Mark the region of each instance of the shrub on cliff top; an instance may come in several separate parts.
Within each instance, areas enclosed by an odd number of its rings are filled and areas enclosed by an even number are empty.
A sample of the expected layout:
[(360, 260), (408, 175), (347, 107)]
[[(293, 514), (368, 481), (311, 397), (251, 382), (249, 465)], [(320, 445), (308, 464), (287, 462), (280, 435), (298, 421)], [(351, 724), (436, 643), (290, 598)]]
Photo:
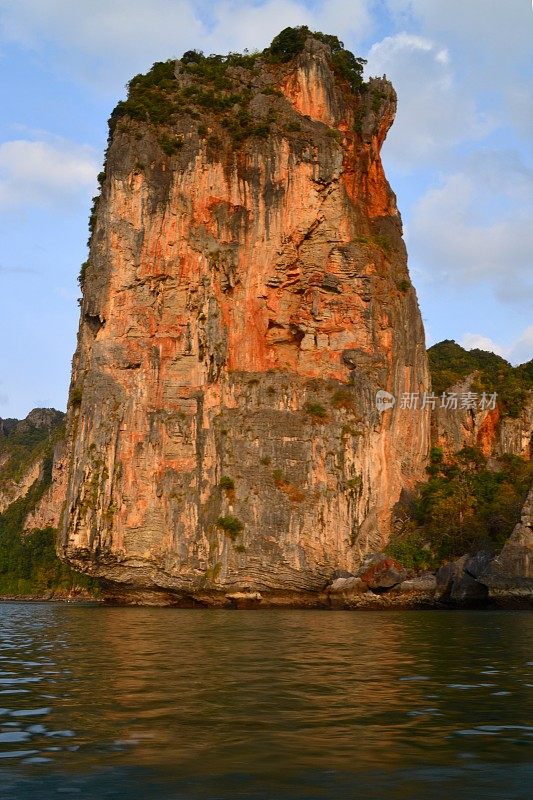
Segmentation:
[(198, 63), (202, 61), (205, 57), (202, 51), (196, 50), (189, 50), (184, 52), (181, 59), (183, 63)]
[(112, 130), (118, 119), (124, 116), (158, 125), (171, 123), (177, 110), (176, 104), (157, 89), (131, 90), (127, 100), (119, 102), (113, 111), (110, 118), (110, 127)]
[(164, 62), (155, 62), (146, 74), (138, 74), (131, 79), (128, 84), (128, 89), (137, 88), (147, 88), (156, 87), (160, 88), (165, 87), (169, 88), (173, 86), (175, 82), (174, 69), (175, 71), (175, 63), (174, 59), (170, 59)]
[(277, 60), (284, 62), (291, 60), (303, 50), (306, 39), (312, 34), (307, 26), (300, 26), (298, 27), (288, 27), (282, 30), (272, 41), (270, 45), (264, 52), (271, 57), (272, 60)]
[(172, 95), (176, 91), (177, 85), (174, 73), (175, 61), (171, 59), (164, 62), (155, 62), (147, 73), (134, 76), (127, 85), (128, 91), (128, 99), (118, 102), (110, 117), (109, 125), (112, 132), (118, 119), (124, 116), (158, 125), (170, 124), (177, 110), (175, 99)]
[(270, 45), (262, 54), (272, 61), (287, 62), (303, 51), (306, 39), (312, 36), (330, 47), (334, 71), (348, 82), (353, 91), (357, 91), (363, 86), (363, 70), (367, 60), (355, 56), (351, 51), (345, 49), (343, 42), (333, 35), (325, 34), (319, 31), (312, 32), (306, 25), (297, 27), (288, 27), (281, 31), (272, 41)]
[[(181, 61), (182, 69), (195, 78), (196, 82), (181, 89), (175, 75), (175, 62), (172, 58), (163, 62), (155, 62), (147, 73), (134, 76), (128, 83), (128, 98), (118, 103), (111, 115), (109, 123), (112, 132), (119, 118), (126, 116), (155, 125), (171, 125), (180, 110), (184, 110), (182, 101), (184, 97), (194, 97), (194, 101), (208, 110), (221, 111), (229, 109), (236, 103), (242, 102), (243, 98), (229, 94), (235, 85), (234, 76), (227, 75), (228, 67), (254, 69), (258, 59), (275, 64), (288, 62), (302, 51), (308, 37), (312, 36), (330, 46), (332, 65), (335, 73), (348, 82), (353, 91), (359, 91), (363, 86), (363, 68), (366, 61), (353, 55), (336, 36), (310, 31), (307, 26), (285, 28), (272, 40), (272, 44), (260, 53), (229, 53), (225, 55), (212, 54), (206, 57), (201, 51), (191, 50), (184, 52)], [(273, 86), (265, 87), (265, 94), (277, 95), (278, 90)], [(266, 129), (258, 128), (251, 135), (262, 135), (267, 133)], [(213, 87), (206, 91), (202, 90), (198, 83)]]

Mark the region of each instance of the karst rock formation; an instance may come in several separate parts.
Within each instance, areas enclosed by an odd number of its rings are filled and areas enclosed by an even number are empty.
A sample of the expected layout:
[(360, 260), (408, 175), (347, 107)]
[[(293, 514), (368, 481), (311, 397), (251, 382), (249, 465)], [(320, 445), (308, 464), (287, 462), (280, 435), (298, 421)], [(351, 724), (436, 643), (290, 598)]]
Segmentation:
[[(395, 90), (384, 77), (353, 86), (342, 73), (328, 37), (309, 35), (293, 57), (270, 59), (263, 54), (216, 61), (192, 53), (132, 81), (129, 99), (114, 112), (101, 190), (91, 220), (90, 256), (84, 268), (80, 326), (69, 402), (67, 444), (58, 468), (67, 487), (59, 546), (61, 555), (75, 568), (102, 578), (108, 594), (131, 602), (220, 603), (233, 596), (260, 596), (276, 604), (304, 603), (338, 571), (355, 569), (367, 551), (380, 549), (387, 540), (391, 510), (402, 494), (423, 477), (429, 443), (428, 410), (402, 410), (399, 397), (405, 393), (426, 391), (429, 385), (423, 327), (414, 290), (409, 282), (400, 216), (379, 155), (396, 110)], [(376, 391), (387, 390), (399, 398), (391, 409), (376, 409)]]

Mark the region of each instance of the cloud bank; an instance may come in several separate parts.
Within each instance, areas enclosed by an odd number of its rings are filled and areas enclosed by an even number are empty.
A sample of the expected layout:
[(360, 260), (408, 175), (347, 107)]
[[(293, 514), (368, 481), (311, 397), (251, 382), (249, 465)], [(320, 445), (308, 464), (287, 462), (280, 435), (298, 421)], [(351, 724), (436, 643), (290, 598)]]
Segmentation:
[(488, 284), (502, 303), (533, 308), (533, 172), (514, 153), (482, 151), (465, 161), (461, 170), (443, 176), (439, 186), (428, 190), (414, 205), (409, 227), (409, 238), (415, 248), (417, 261), (426, 275), (437, 283), (450, 283), (469, 291), (475, 291), (475, 284)]
[(39, 140), (18, 139), (0, 143), (0, 208), (11, 209), (58, 206), (65, 207), (81, 198), (86, 198), (88, 193), (96, 186), (97, 162), (92, 149), (59, 139)]
[(70, 0), (28, 0), (0, 0), (0, 29), (5, 39), (38, 52), (52, 45), (56, 68), (75, 69), (78, 76), (105, 87), (113, 86), (119, 90), (137, 71), (147, 68), (153, 61), (179, 56), (183, 51), (196, 47), (208, 53), (265, 47), (283, 27), (307, 24), (312, 28), (338, 32), (354, 41), (370, 33), (373, 23), (370, 0), (321, 0), (310, 5), (300, 0), (269, 0), (251, 3), (244, 0), (196, 0), (116, 0), (112, 4), (105, 0), (94, 0), (85, 4), (74, 3)]
[(474, 333), (465, 333), (461, 340), (460, 343), (465, 349), (472, 349), (477, 348), (495, 353), (505, 358), (513, 364), (517, 365), (525, 362), (531, 360), (533, 351), (533, 325), (527, 327), (520, 336), (508, 345), (504, 345), (495, 341), (489, 337)]

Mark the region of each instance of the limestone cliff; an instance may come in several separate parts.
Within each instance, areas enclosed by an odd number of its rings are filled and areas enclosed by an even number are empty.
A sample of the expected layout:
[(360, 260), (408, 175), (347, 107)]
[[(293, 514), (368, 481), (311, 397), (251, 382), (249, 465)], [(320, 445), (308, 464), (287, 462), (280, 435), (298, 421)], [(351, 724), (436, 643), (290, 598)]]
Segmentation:
[(380, 414), (374, 400), (376, 391), (424, 392), (429, 384), (423, 329), (415, 293), (409, 282), (399, 213), (380, 161), (380, 150), (397, 108), (394, 90), (386, 79), (352, 82), (332, 37), (308, 35), (297, 52), (213, 59), (192, 52), (176, 63), (160, 64), (130, 83), (130, 97), (114, 111), (102, 188), (91, 221), (90, 257), (82, 273), (83, 295), (68, 414), (67, 494), (59, 551), (72, 566), (105, 579), (109, 592), (156, 602), (191, 599), (209, 603), (232, 592), (259, 592), (276, 602), (322, 588), (336, 569), (354, 569), (368, 550), (380, 549), (388, 537), (391, 508), (422, 476), (429, 444), (428, 412), (407, 413), (397, 406)]

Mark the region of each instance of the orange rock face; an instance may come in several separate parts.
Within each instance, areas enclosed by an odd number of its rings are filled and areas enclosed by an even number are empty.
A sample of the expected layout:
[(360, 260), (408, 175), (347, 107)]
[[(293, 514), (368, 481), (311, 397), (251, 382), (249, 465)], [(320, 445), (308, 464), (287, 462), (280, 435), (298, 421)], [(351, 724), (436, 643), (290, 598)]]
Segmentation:
[[(353, 569), (368, 550), (381, 547), (387, 538), (390, 513), (401, 492), (421, 478), (429, 444), (428, 411), (376, 410), (375, 391), (424, 392), (429, 386), (423, 329), (414, 290), (407, 285), (406, 255), (395, 198), (383, 174), (379, 151), (395, 113), (395, 95), (389, 82), (374, 79), (356, 95), (332, 71), (328, 46), (309, 38), (303, 53), (289, 64), (234, 70), (231, 79), (248, 87), (248, 112), (269, 126), (267, 135), (255, 135), (235, 147), (216, 115), (206, 112), (202, 121), (184, 113), (174, 127), (183, 144), (177, 153), (165, 154), (153, 126), (124, 117), (117, 125), (110, 145), (86, 274), (69, 412), (69, 459), (67, 501), (63, 517), (61, 554), (77, 568), (101, 576), (121, 597), (137, 591), (208, 603), (224, 592), (250, 591), (273, 597), (321, 589), (336, 568)], [(191, 85), (179, 62), (176, 71), (176, 87)]]

